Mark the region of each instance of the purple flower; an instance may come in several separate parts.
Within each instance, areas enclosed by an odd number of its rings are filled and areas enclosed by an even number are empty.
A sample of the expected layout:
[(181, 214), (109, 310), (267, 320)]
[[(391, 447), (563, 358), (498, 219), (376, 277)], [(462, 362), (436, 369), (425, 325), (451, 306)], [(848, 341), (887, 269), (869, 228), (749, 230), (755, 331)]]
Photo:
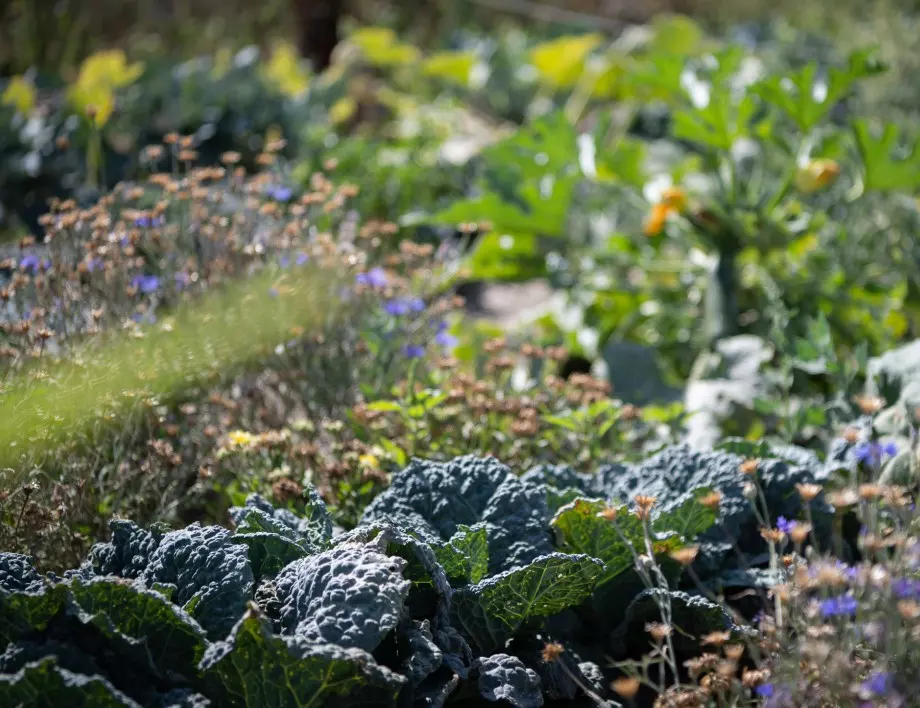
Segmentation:
[(842, 595), (823, 600), (820, 604), (820, 611), (825, 618), (837, 616), (851, 616), (855, 615), (858, 607), (858, 603), (856, 599), (850, 595)]
[(297, 266), (301, 266), (305, 264), (309, 259), (308, 254), (301, 252), (296, 257), (295, 262)]
[(160, 288), (160, 279), (154, 275), (136, 275), (131, 282), (132, 286), (138, 289), (145, 294), (149, 294), (154, 292)]
[(88, 272), (93, 272), (103, 268), (103, 261), (98, 258), (92, 258), (87, 261), (87, 268)]
[(20, 261), (19, 266), (23, 271), (31, 270), (33, 274), (37, 273), (40, 263), (40, 259), (34, 254), (25, 255)]
[(279, 259), (279, 266), (284, 269), (288, 268), (290, 265), (290, 258), (287, 256), (281, 256)]
[(416, 297), (417, 298), (412, 298), (408, 301), (408, 305), (411, 312), (418, 313), (422, 313), (425, 309), (425, 305), (424, 301), (420, 298)]
[(875, 466), (880, 465), (884, 458), (894, 456), (897, 452), (897, 447), (893, 442), (889, 442), (882, 444), (878, 442), (862, 442), (853, 449), (853, 454), (856, 460), (864, 464)]
[(419, 358), (423, 357), (425, 353), (425, 349), (421, 345), (415, 344), (410, 344), (405, 347), (405, 353), (407, 357), (412, 358)]
[(793, 520), (792, 521), (788, 520), (783, 516), (779, 516), (776, 523), (776, 528), (780, 531), (787, 535), (789, 535), (796, 526), (797, 522)]
[(269, 296), (273, 298), (277, 298), (279, 294), (279, 290), (275, 287), (271, 287), (268, 291)]
[(390, 315), (396, 317), (405, 315), (409, 313), (409, 304), (407, 301), (400, 299), (397, 299), (386, 302), (383, 309)]
[(920, 598), (920, 580), (912, 578), (897, 578), (892, 583), (892, 590), (894, 595), (899, 599), (916, 599)]
[(866, 681), (862, 683), (862, 689), (872, 695), (879, 696), (884, 695), (888, 690), (890, 685), (891, 673), (879, 671), (872, 673)]
[(266, 192), (269, 197), (277, 201), (284, 202), (290, 200), (293, 194), (291, 189), (282, 185), (274, 185), (267, 188)]
[(135, 219), (134, 224), (140, 228), (146, 228), (159, 226), (165, 223), (165, 217), (160, 216), (155, 218), (147, 216), (142, 216)]
[(435, 337), (435, 341), (438, 345), (447, 348), (455, 347), (458, 341), (456, 337), (445, 330), (438, 332)]
[(189, 284), (190, 278), (188, 274), (183, 271), (175, 272), (174, 276), (176, 289), (181, 291), (185, 287)]
[(766, 683), (760, 685), (756, 687), (755, 692), (757, 695), (766, 698), (772, 697), (774, 695), (775, 691), (773, 684)]
[(361, 273), (356, 276), (356, 281), (358, 284), (380, 289), (386, 287), (388, 280), (385, 273), (382, 268), (376, 267), (365, 273)]

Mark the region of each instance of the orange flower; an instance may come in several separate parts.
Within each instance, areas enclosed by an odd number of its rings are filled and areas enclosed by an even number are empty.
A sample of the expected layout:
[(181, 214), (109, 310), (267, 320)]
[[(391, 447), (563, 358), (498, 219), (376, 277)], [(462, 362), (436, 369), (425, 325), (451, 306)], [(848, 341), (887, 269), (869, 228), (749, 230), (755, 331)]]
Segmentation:
[(833, 183), (840, 174), (841, 168), (835, 161), (828, 159), (816, 159), (809, 162), (797, 171), (795, 181), (797, 189), (806, 194), (817, 191)]
[(679, 187), (671, 186), (664, 190), (659, 201), (653, 205), (645, 224), (644, 231), (646, 236), (657, 236), (663, 231), (666, 221), (670, 214), (683, 212), (687, 205), (688, 199), (685, 191)]
[(645, 236), (655, 236), (660, 234), (663, 230), (667, 218), (672, 210), (667, 204), (662, 202), (654, 205), (645, 224), (644, 230)]

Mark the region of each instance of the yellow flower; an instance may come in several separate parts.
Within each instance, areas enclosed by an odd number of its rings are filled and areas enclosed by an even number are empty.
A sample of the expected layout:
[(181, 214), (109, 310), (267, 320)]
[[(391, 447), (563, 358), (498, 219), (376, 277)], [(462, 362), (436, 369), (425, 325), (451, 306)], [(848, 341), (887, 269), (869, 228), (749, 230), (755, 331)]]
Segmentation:
[(359, 457), (359, 461), (362, 466), (366, 468), (375, 469), (379, 468), (379, 461), (377, 457), (371, 454), (364, 454)]
[(245, 431), (240, 430), (236, 430), (228, 433), (228, 439), (234, 446), (241, 447), (250, 447), (257, 441), (257, 437)]
[(291, 44), (283, 42), (276, 45), (270, 59), (264, 67), (263, 72), (267, 79), (276, 85), (283, 94), (290, 97), (297, 97), (304, 93), (309, 85), (309, 78), (303, 67), (299, 55)]
[(120, 50), (112, 50), (97, 53), (87, 58), (82, 64), (76, 81), (69, 91), (69, 96), (74, 107), (84, 115), (97, 127), (102, 127), (108, 120), (114, 109), (116, 90), (134, 83), (143, 71), (143, 63), (128, 64), (125, 54)]
[(2, 96), (2, 105), (13, 105), (18, 112), (26, 115), (30, 113), (36, 102), (36, 90), (32, 83), (21, 77), (12, 78)]
[(661, 198), (661, 202), (666, 205), (672, 210), (679, 213), (684, 211), (687, 205), (688, 200), (686, 192), (682, 188), (675, 186), (671, 186), (664, 190)]
[(836, 180), (841, 171), (839, 164), (832, 159), (818, 159), (810, 161), (798, 169), (795, 179), (795, 186), (802, 193), (809, 194), (828, 186)]

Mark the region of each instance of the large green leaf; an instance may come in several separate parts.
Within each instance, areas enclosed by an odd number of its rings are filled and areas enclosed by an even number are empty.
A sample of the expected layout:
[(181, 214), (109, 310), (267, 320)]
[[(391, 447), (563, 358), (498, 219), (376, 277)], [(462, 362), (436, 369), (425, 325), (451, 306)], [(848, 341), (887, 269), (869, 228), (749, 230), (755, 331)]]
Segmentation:
[(227, 640), (210, 646), (200, 664), (200, 669), (213, 684), (216, 692), (223, 696), (220, 705), (236, 708), (262, 708), (266, 706), (325, 706), (393, 705), (400, 689), (405, 681), (404, 677), (378, 665), (371, 655), (358, 649), (313, 642), (299, 636), (285, 637), (273, 635), (267, 622), (252, 605), (232, 631)]
[(484, 653), (501, 646), (532, 619), (556, 614), (566, 608), (580, 604), (591, 594), (603, 569), (603, 562), (587, 556), (552, 553), (538, 558), (528, 565), (498, 574), (470, 587), (459, 590), (454, 594), (453, 614), (458, 624)]
[(207, 646), (205, 631), (190, 616), (158, 592), (141, 587), (136, 583), (114, 578), (104, 577), (85, 582), (77, 578), (71, 583), (70, 592), (76, 604), (85, 612), (93, 617), (93, 622), (104, 631), (113, 629), (123, 635), (144, 642), (154, 666), (172, 670), (189, 676), (194, 675), (194, 667), (202, 657)]
[(482, 523), (471, 526), (459, 525), (459, 530), (444, 545), (434, 547), (435, 555), (443, 567), (449, 579), (466, 583), (477, 583), (487, 574), (489, 557), (488, 550), (488, 542), (486, 528)]
[[(604, 563), (604, 569), (598, 579), (598, 587), (606, 584), (634, 565), (634, 553), (645, 553), (645, 534), (642, 522), (624, 506), (614, 509), (617, 518), (613, 522), (599, 515), (609, 508), (605, 501), (580, 498), (560, 508), (552, 520), (550, 525), (557, 531), (559, 548), (565, 552), (583, 554), (599, 559)], [(653, 549), (658, 555), (683, 546), (683, 541), (677, 534), (653, 539)]]
[(9, 707), (52, 708), (140, 708), (139, 704), (113, 687), (107, 680), (100, 676), (87, 676), (73, 673), (57, 666), (54, 656), (29, 664), (15, 674), (0, 675), (0, 705)]
[(678, 534), (684, 541), (693, 541), (696, 537), (705, 532), (717, 522), (717, 508), (706, 506), (700, 503), (700, 499), (712, 492), (712, 490), (704, 488), (694, 491), (693, 495), (677, 506), (661, 513), (653, 519), (652, 527), (654, 531), (663, 534), (671, 532)]
[(0, 591), (0, 645), (14, 641), (20, 637), (31, 632), (44, 630), (50, 621), (63, 609), (67, 594), (66, 586), (52, 585), (20, 592), (8, 592)]

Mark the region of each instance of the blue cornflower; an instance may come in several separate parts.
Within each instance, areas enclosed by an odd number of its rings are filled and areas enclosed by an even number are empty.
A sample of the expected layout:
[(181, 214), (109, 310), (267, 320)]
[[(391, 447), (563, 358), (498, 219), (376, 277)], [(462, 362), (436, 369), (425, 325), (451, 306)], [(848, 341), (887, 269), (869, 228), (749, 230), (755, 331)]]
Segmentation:
[(820, 611), (825, 618), (837, 616), (851, 616), (855, 615), (858, 607), (858, 603), (856, 599), (850, 595), (842, 595), (823, 600), (820, 604)]
[(421, 345), (415, 344), (410, 344), (405, 347), (405, 353), (407, 357), (412, 358), (419, 358), (423, 357), (425, 353), (425, 349)]
[(890, 686), (891, 674), (888, 672), (879, 671), (871, 674), (870, 676), (862, 685), (863, 690), (872, 695), (880, 696), (886, 694)]
[(405, 315), (409, 313), (409, 305), (408, 301), (400, 299), (393, 299), (384, 304), (384, 310), (390, 315), (396, 317)]
[(291, 189), (283, 185), (274, 185), (267, 188), (266, 192), (269, 197), (277, 201), (284, 202), (290, 200), (293, 194)]
[(767, 683), (759, 685), (755, 689), (755, 693), (761, 697), (768, 698), (774, 695), (775, 691), (773, 684)]
[(132, 280), (132, 286), (138, 289), (145, 294), (149, 294), (154, 292), (160, 288), (160, 279), (154, 275), (136, 275)]
[(93, 272), (97, 270), (102, 269), (104, 264), (102, 260), (98, 258), (92, 258), (87, 261), (87, 268), (88, 272)]
[(776, 523), (776, 528), (780, 531), (787, 535), (789, 535), (796, 526), (797, 522), (793, 520), (788, 520), (783, 516), (779, 516)]
[(422, 313), (425, 309), (425, 303), (423, 299), (417, 297), (411, 298), (408, 302), (408, 304), (410, 311), (416, 313)]
[(290, 258), (287, 256), (281, 256), (279, 259), (279, 266), (284, 269), (287, 269), (290, 265)]
[(894, 595), (899, 599), (915, 599), (920, 598), (920, 580), (912, 578), (897, 578), (892, 583), (892, 590)]
[(388, 280), (385, 273), (382, 268), (376, 267), (365, 273), (361, 273), (356, 276), (356, 282), (361, 285), (365, 285), (374, 288), (382, 288), (386, 287)]
[(296, 256), (295, 263), (297, 266), (301, 266), (305, 264), (309, 259), (308, 254), (301, 252)]
[(458, 342), (456, 337), (445, 330), (441, 330), (435, 336), (435, 342), (440, 346), (447, 348), (455, 346)]
[(24, 271), (31, 270), (33, 274), (37, 273), (41, 262), (37, 255), (30, 254), (25, 256), (20, 260), (19, 267)]
[(853, 450), (853, 454), (856, 460), (865, 464), (875, 466), (879, 466), (885, 457), (893, 457), (897, 452), (897, 447), (893, 442), (881, 443), (873, 441), (860, 443)]

